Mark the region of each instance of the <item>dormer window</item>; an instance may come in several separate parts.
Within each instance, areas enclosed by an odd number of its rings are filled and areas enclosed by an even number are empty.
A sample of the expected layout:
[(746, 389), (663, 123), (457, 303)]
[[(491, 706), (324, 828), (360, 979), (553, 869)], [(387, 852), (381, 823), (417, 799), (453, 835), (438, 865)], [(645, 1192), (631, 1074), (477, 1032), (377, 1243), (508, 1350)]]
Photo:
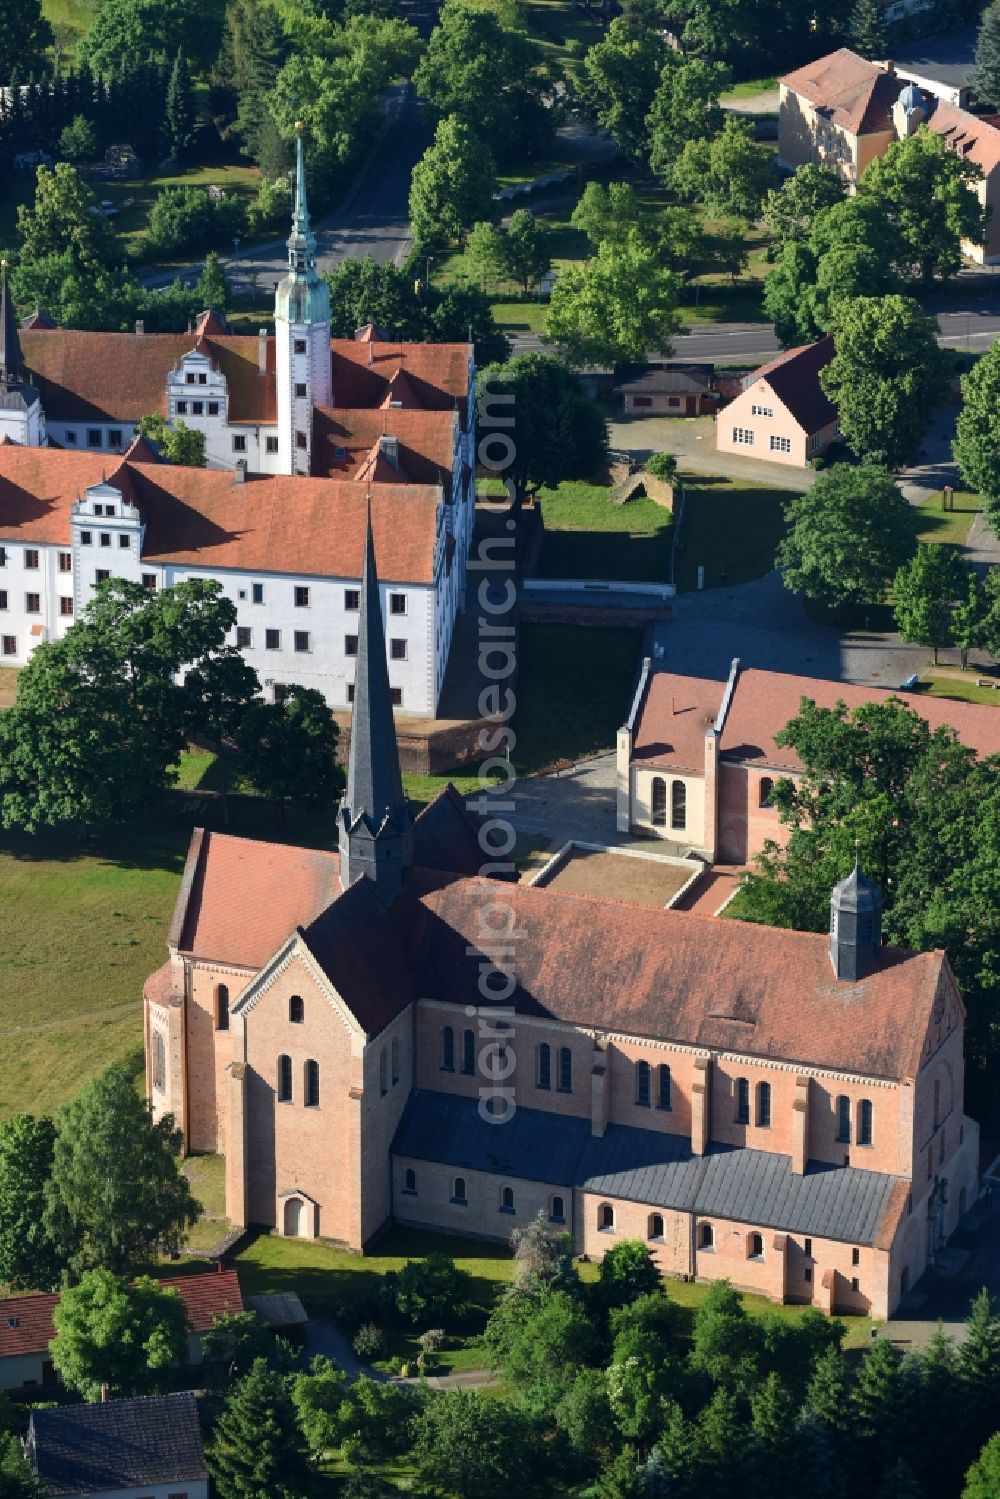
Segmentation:
[(195, 373), (190, 371), (186, 373), (186, 383), (191, 385), (195, 384)]

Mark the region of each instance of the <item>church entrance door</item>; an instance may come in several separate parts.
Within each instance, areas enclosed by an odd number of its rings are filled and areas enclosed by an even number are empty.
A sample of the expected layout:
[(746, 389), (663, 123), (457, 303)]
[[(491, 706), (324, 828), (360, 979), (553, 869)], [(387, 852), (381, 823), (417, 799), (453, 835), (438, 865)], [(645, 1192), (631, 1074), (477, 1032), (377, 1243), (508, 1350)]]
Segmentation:
[(293, 1197), (286, 1200), (284, 1211), (284, 1236), (295, 1237), (302, 1236), (302, 1226), (303, 1204), (301, 1198)]

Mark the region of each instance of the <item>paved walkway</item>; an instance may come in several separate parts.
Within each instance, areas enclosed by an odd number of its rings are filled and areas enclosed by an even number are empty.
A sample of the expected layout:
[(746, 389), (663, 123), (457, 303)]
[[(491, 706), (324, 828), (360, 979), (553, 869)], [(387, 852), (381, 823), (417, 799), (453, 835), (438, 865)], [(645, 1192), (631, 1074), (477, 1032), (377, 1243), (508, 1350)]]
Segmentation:
[(305, 1327), (305, 1351), (310, 1360), (319, 1355), (326, 1357), (353, 1380), (363, 1375), (377, 1381), (414, 1385), (425, 1384), (430, 1388), (438, 1391), (454, 1388), (484, 1388), (500, 1383), (497, 1377), (491, 1370), (463, 1370), (451, 1374), (408, 1377), (387, 1374), (361, 1362), (354, 1352), (349, 1340), (336, 1325), (324, 1319), (310, 1318)]
[(719, 453), (716, 449), (716, 419), (710, 416), (695, 418), (652, 417), (616, 420), (609, 423), (610, 447), (641, 459), (653, 452), (667, 451), (676, 457), (682, 470), (741, 480), (802, 493), (812, 486), (817, 476), (815, 470), (795, 468), (728, 453)]

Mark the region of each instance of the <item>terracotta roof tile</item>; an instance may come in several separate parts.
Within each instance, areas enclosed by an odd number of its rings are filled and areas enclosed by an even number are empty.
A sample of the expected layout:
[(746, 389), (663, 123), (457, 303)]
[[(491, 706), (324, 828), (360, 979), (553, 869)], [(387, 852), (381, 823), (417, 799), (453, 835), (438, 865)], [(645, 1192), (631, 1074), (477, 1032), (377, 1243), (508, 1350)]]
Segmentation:
[(929, 117), (928, 124), (931, 130), (944, 137), (960, 156), (975, 163), (987, 176), (1000, 166), (1000, 131), (997, 127), (997, 117), (977, 117), (953, 105), (939, 101)]
[[(514, 994), (504, 1001), (521, 1013), (555, 1018), (568, 1023), (895, 1079), (915, 1076), (937, 988), (947, 973), (945, 954), (882, 948), (873, 971), (857, 984), (839, 983), (832, 973), (826, 936), (631, 905), (514, 884), (502, 893), (518, 935)], [(415, 988), (419, 994), (464, 1006), (477, 988), (483, 903), (496, 888), (490, 880), (435, 877), (418, 870), (404, 889)]]
[(837, 408), (824, 393), (819, 380), (820, 371), (833, 359), (835, 352), (834, 339), (829, 335), (813, 344), (800, 346), (786, 352), (755, 371), (746, 380), (744, 389), (749, 389), (759, 380), (765, 380), (776, 397), (780, 399), (807, 434), (815, 433), (837, 419)]
[(200, 348), (209, 354), (227, 380), (229, 395), (229, 417), (231, 422), (239, 424), (273, 424), (276, 420), (276, 345), (273, 337), (266, 341), (266, 355), (267, 372), (263, 376), (259, 371), (259, 341), (257, 336), (215, 336), (200, 338)]
[(657, 672), (650, 677), (635, 728), (633, 743), (633, 758), (651, 764), (703, 772), (705, 760), (704, 740), (707, 731), (715, 721), (724, 694), (724, 683), (666, 672)]
[(133, 421), (148, 413), (166, 414), (166, 378), (174, 363), (195, 347), (195, 335), (103, 333), (74, 330), (25, 330), (21, 338), (24, 357), (49, 421)]
[[(286, 476), (251, 476), (238, 485), (229, 471), (186, 468), (165, 464), (120, 463), (109, 480), (135, 499), (146, 525), (144, 560), (248, 571), (360, 578), (365, 536), (366, 494), (352, 481)], [(100, 482), (109, 469), (107, 455), (15, 446), (0, 450), (0, 539), (69, 544), (71, 505), (87, 486)], [(378, 484), (372, 492), (372, 517), (380, 574), (385, 582), (433, 582), (440, 494), (436, 487), (417, 484)]]
[(892, 129), (891, 110), (903, 86), (903, 80), (845, 48), (841, 48), (782, 77), (780, 83), (823, 113), (834, 123), (854, 135), (884, 131)]
[[(382, 407), (374, 409), (317, 409), (314, 415), (312, 460), (313, 474), (331, 477), (359, 477), (367, 466), (367, 462), (383, 435), (397, 438), (400, 464), (409, 482), (448, 485), (453, 469), (458, 417), (454, 410), (426, 411)], [(343, 449), (343, 456), (337, 456), (337, 449)]]
[[(377, 406), (386, 399), (400, 399), (405, 406), (416, 405), (427, 410), (458, 410), (463, 419), (469, 394), (469, 347), (464, 344), (414, 344), (359, 342), (335, 339), (332, 343), (332, 365), (334, 400), (337, 407), (365, 408)], [(396, 390), (388, 394), (395, 378)]]
[(185, 871), (189, 892), (180, 927), (179, 949), (199, 957), (259, 970), (297, 927), (310, 925), (341, 892), (338, 853), (246, 839), (206, 832), (193, 839), (189, 859), (196, 867)]

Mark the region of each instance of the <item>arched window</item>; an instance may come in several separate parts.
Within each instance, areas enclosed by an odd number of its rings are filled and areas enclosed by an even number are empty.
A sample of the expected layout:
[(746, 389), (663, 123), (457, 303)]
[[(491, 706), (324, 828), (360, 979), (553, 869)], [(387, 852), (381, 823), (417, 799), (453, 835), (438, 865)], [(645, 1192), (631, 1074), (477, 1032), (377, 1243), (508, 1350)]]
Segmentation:
[(455, 1060), (454, 1053), (454, 1029), (450, 1026), (445, 1026), (442, 1031), (442, 1070), (454, 1071)]
[(940, 1079), (935, 1079), (933, 1086), (933, 1128), (936, 1130), (940, 1122)]
[(229, 1030), (229, 990), (227, 985), (221, 983), (216, 986), (215, 994), (216, 1008), (216, 1029), (221, 1030)]
[(635, 1074), (635, 1104), (642, 1107), (650, 1107), (650, 1078), (651, 1070), (647, 1061), (640, 1061), (636, 1063)]
[(379, 1057), (379, 1079), (380, 1093), (383, 1097), (388, 1091), (388, 1059), (386, 1046), (382, 1044)]
[(673, 829), (682, 830), (686, 829), (686, 784), (680, 780), (673, 780), (671, 788), (671, 821)]
[(279, 1102), (291, 1102), (293, 1098), (292, 1065), (290, 1056), (283, 1054), (278, 1056), (277, 1067), (277, 1093)]
[(602, 1231), (613, 1231), (615, 1223), (614, 1213), (614, 1209), (610, 1204), (604, 1203), (599, 1206), (598, 1213), (598, 1228)]
[(698, 1248), (705, 1250), (714, 1248), (714, 1226), (708, 1223), (704, 1223), (700, 1225), (698, 1235)]
[(453, 1179), (452, 1200), (453, 1203), (465, 1205), (467, 1203), (466, 1188), (466, 1182), (464, 1177), (459, 1176)]
[(570, 1047), (565, 1046), (560, 1049), (559, 1056), (559, 1075), (558, 1090), (567, 1093), (572, 1093), (572, 1052)]
[(289, 1000), (289, 1022), (296, 1024), (302, 1024), (304, 1020), (304, 1002), (301, 996), (297, 995), (292, 995)]
[(394, 1086), (399, 1082), (400, 1076), (400, 1063), (399, 1042), (397, 1038), (393, 1038), (391, 1042), (391, 1081)]
[(857, 1144), (863, 1146), (871, 1146), (873, 1138), (873, 1106), (870, 1099), (861, 1099), (858, 1104), (857, 1121)]
[(304, 1082), (305, 1106), (315, 1108), (319, 1107), (320, 1101), (320, 1069), (317, 1061), (310, 1059), (305, 1062)]
[(748, 1257), (752, 1259), (763, 1259), (764, 1255), (764, 1247), (762, 1235), (758, 1232), (751, 1232), (748, 1237)]
[(837, 1111), (837, 1141), (841, 1143), (849, 1143), (851, 1138), (851, 1101), (846, 1095), (840, 1095), (837, 1099), (836, 1107)]
[(476, 1068), (476, 1044), (475, 1031), (468, 1027), (463, 1034), (462, 1067), (462, 1073), (466, 1075), (474, 1075)]
[(153, 1086), (155, 1090), (161, 1092), (165, 1091), (166, 1070), (165, 1061), (165, 1044), (163, 1034), (158, 1031), (153, 1031), (152, 1036), (153, 1062)]
[(735, 1121), (739, 1124), (750, 1125), (750, 1087), (749, 1080), (743, 1076), (736, 1080), (736, 1098)]
[(772, 798), (774, 787), (774, 780), (768, 777), (763, 777), (759, 784), (759, 804), (760, 808), (770, 808), (772, 805)]
[(417, 1182), (416, 1173), (413, 1168), (405, 1168), (404, 1173), (402, 1191), (407, 1194), (415, 1195), (417, 1190)]
[(565, 1221), (564, 1204), (564, 1200), (560, 1195), (555, 1195), (550, 1199), (549, 1216), (551, 1221), (560, 1223)]
[(669, 1111), (672, 1107), (672, 1091), (671, 1068), (665, 1064), (660, 1064), (657, 1069), (657, 1109)]
[(551, 1049), (548, 1043), (543, 1042), (538, 1046), (536, 1056), (536, 1084), (539, 1089), (549, 1090), (551, 1086)]
[(756, 1120), (757, 1126), (764, 1128), (770, 1127), (771, 1121), (771, 1085), (765, 1081), (757, 1084), (757, 1097)]
[(647, 1238), (651, 1240), (662, 1240), (664, 1232), (664, 1222), (663, 1217), (660, 1213), (649, 1214)]
[(653, 777), (651, 785), (651, 821), (653, 826), (665, 826), (667, 819), (667, 790), (665, 778), (660, 777)]
[(515, 1208), (514, 1195), (513, 1187), (505, 1186), (501, 1189), (500, 1200), (500, 1210), (506, 1212), (514, 1212)]

